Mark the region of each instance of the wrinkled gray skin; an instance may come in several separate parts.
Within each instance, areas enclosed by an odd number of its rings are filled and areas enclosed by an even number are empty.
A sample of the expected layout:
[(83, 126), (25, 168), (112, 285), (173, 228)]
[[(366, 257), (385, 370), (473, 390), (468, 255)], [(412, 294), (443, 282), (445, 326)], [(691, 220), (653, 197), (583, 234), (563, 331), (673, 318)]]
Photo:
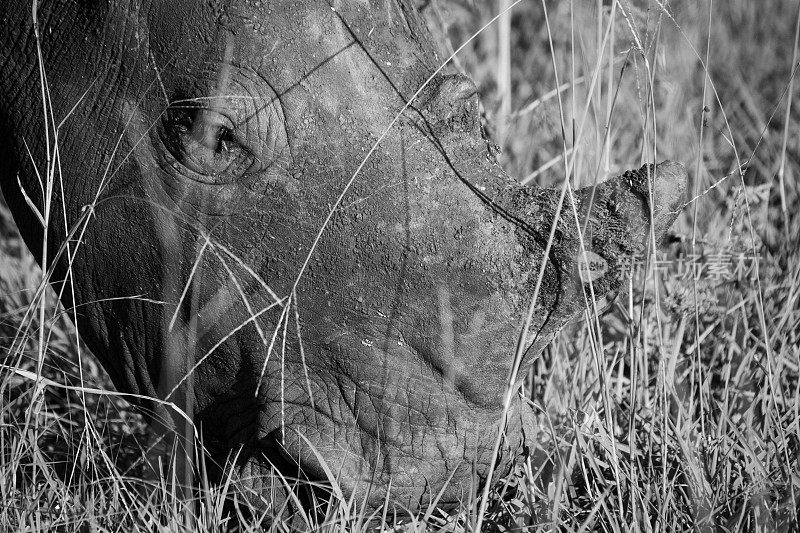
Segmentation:
[[(329, 210), (376, 140), (441, 62), (425, 24), (408, 0), (354, 0), (346, 2), (262, 0), (64, 0), (42, 2), (39, 11), (43, 54), (55, 121), (65, 120), (58, 134), (64, 193), (57, 180), (48, 233), (48, 264), (72, 227), (100, 189), (98, 202), (75, 258), (63, 302), (76, 305), (80, 332), (121, 391), (164, 398), (179, 383), (170, 399), (192, 412), (212, 457), (221, 463), (233, 452), (246, 475), (268, 474), (273, 463), (287, 476), (325, 480), (320, 457), (337, 476), (344, 492), (380, 506), (390, 482), (394, 501), (413, 509), (428, 502), (450, 478), (440, 504), (464, 499), (471, 486), (473, 467), (484, 481), (501, 419), (503, 397), (517, 341), (555, 211), (558, 192), (520, 187), (498, 167), (480, 130), (476, 89), (471, 80), (455, 75), (438, 74), (398, 121), (357, 176), (323, 234), (296, 288), (296, 304), (282, 315), (295, 281)], [(30, 0), (6, 0), (0, 4), (0, 183), (28, 246), (42, 259), (42, 230), (19, 190), (16, 176), (40, 209), (42, 194), (25, 145), (41, 167), (47, 159)], [(652, 212), (657, 238), (672, 224), (686, 177), (680, 165), (667, 163), (649, 184), (646, 169), (607, 182), (596, 189), (585, 246), (606, 260), (610, 271), (593, 282), (597, 298), (619, 287), (618, 260), (641, 250), (649, 238), (649, 187), (656, 193)], [(558, 329), (585, 309), (582, 283), (576, 274), (577, 232), (567, 203), (543, 283), (521, 376)], [(538, 434), (529, 405), (514, 399), (496, 472), (505, 474)], [(586, 217), (591, 189), (575, 192), (581, 217)], [(67, 276), (65, 253), (58, 258), (54, 280)], [(197, 360), (201, 363), (188, 381), (177, 381)], [(275, 302), (267, 286), (283, 303), (261, 312)], [(294, 310), (299, 314), (301, 352)]]

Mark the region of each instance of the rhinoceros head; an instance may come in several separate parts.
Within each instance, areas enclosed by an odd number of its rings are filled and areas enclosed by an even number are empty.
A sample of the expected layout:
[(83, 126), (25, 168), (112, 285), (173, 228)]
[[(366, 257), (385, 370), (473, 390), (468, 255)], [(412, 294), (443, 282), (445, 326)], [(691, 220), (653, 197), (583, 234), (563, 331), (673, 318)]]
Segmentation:
[[(524, 318), (541, 270), (546, 263), (519, 377), (562, 325), (586, 308), (586, 297), (599, 297), (619, 287), (621, 258), (641, 250), (651, 232), (658, 238), (674, 219), (686, 175), (679, 165), (667, 163), (629, 173), (591, 189), (568, 194), (551, 237), (561, 192), (520, 187), (499, 168), (480, 129), (476, 86), (466, 77), (444, 73), (425, 25), (408, 0), (297, 1), (91, 0), (42, 3), (38, 15), (49, 112), (43, 114), (37, 54), (29, 0), (11, 0), (0, 5), (0, 20), (9, 31), (0, 36), (1, 154), (13, 164), (0, 168), (0, 182), (27, 243), (45, 264), (53, 264), (66, 306), (74, 305), (80, 332), (121, 390), (173, 401), (190, 411), (212, 457), (221, 462), (235, 453), (238, 465), (256, 478), (277, 468), (283, 475), (319, 480), (334, 472), (344, 492), (364, 494), (377, 506), (391, 484), (393, 499), (413, 509), (446, 487), (439, 503), (462, 500), (474, 476), (486, 479), (498, 430), (506, 431), (496, 471), (503, 473), (537, 432), (529, 406), (516, 398), (503, 419), (503, 400)], [(577, 263), (585, 248), (604, 268), (579, 276)], [(48, 215), (46, 233), (18, 186), (17, 175), (32, 202)], [(53, 183), (39, 185), (47, 160), (56, 164)], [(580, 240), (574, 213), (587, 228)]]

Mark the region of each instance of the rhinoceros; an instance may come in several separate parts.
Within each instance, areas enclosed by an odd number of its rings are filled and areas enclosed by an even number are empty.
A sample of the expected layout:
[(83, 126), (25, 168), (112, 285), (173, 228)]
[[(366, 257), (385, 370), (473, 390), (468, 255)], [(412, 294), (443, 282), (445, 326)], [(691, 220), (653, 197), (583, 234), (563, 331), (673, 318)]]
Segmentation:
[[(271, 473), (323, 482), (333, 472), (343, 493), (378, 507), (386, 497), (411, 510), (435, 499), (442, 506), (463, 500), (467, 490), (507, 473), (541, 436), (530, 404), (515, 393), (532, 362), (565, 324), (621, 285), (623, 260), (661, 238), (677, 216), (687, 175), (678, 162), (647, 166), (582, 190), (522, 187), (498, 166), (495, 149), (482, 132), (476, 86), (467, 76), (447, 71), (424, 22), (409, 0), (65, 0), (53, 2), (6, 0), (0, 4), (0, 185), (28, 247), (48, 270), (83, 339), (121, 391), (157, 400), (153, 406), (175, 404), (192, 417), (211, 462), (233, 460), (254, 495)], [(526, 336), (522, 331), (534, 292), (537, 298)], [(580, 270), (588, 256), (595, 268)]]

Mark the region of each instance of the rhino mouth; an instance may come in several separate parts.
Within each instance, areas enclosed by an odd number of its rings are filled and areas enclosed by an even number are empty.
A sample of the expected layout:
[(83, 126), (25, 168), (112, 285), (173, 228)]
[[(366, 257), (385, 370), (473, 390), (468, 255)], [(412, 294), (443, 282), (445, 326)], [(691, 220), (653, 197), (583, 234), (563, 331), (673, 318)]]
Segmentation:
[[(386, 497), (387, 487), (392, 487), (392, 497), (397, 505), (422, 506), (458, 472), (472, 471), (484, 477), (491, 458), (492, 440), (501, 425), (495, 406), (482, 406), (469, 399), (469, 394), (445, 369), (437, 368), (429, 349), (419, 349), (397, 338), (371, 342), (368, 336), (350, 330), (335, 336), (319, 346), (320, 354), (331, 362), (328, 369), (309, 368), (310, 383), (287, 385), (283, 402), (271, 396), (261, 400), (263, 412), (259, 416), (259, 436), (246, 446), (239, 459), (246, 469), (258, 471), (262, 479), (272, 467), (288, 480), (302, 480), (320, 488), (318, 495), (330, 493), (330, 482), (346, 493), (365, 493), (370, 506), (379, 507)], [(457, 503), (465, 488), (454, 482), (438, 504)], [(512, 410), (512, 427), (524, 424), (516, 406)], [(498, 474), (506, 472), (507, 466), (500, 465)], [(300, 388), (313, 390), (313, 404), (308, 392)], [(519, 446), (515, 441), (509, 448)]]

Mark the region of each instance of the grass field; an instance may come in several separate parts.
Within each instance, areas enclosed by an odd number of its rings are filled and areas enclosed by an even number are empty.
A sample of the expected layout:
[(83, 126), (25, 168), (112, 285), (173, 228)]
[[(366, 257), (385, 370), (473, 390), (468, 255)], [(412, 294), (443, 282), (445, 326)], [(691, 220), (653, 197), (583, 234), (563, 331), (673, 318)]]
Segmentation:
[[(684, 163), (691, 174), (687, 202), (665, 249), (635, 267), (627, 288), (606, 312), (568, 326), (538, 360), (523, 390), (540, 414), (544, 462), (531, 461), (485, 499), (468, 499), (458, 513), (400, 517), (404, 530), (472, 531), (478, 524), (497, 531), (797, 531), (800, 490), (800, 232), (797, 177), (800, 170), (800, 116), (796, 68), (800, 2), (785, 0), (643, 0), (546, 2), (523, 0), (475, 39), (454, 61), (454, 67), (475, 78), (483, 98), (485, 125), (507, 169), (526, 183), (556, 187), (568, 175), (578, 187), (654, 160), (671, 159)], [(230, 523), (222, 509), (230, 487), (202, 486), (194, 492), (180, 490), (176, 478), (146, 475), (148, 431), (140, 415), (113, 391), (110, 381), (79, 341), (51, 291), (40, 291), (41, 273), (16, 232), (7, 209), (0, 207), (0, 531), (225, 531)], [(479, 1), (424, 2), (427, 17), (440, 29), (444, 53), (457, 47), (512, 1)], [(313, 523), (276, 519), (263, 527), (284, 530), (360, 531), (371, 527), (358, 502), (336, 501)], [(240, 522), (241, 531), (260, 530), (253, 517)]]

